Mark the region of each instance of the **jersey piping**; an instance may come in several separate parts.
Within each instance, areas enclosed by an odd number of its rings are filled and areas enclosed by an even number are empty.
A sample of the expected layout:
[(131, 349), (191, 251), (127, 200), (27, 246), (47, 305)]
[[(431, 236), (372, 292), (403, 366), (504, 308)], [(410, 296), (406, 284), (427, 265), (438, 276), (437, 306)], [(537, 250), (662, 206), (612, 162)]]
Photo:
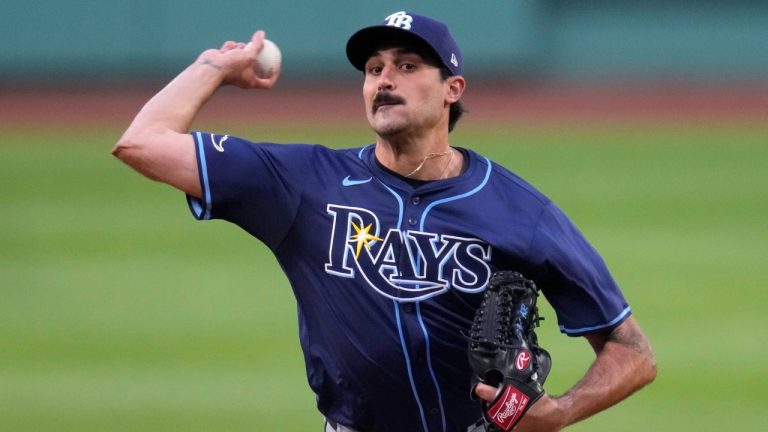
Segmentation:
[(429, 335), (421, 313), (420, 302), (416, 302), (416, 308), (418, 321), (422, 329), (425, 339), (425, 348), (427, 352), (427, 366), (437, 392), (439, 408), (441, 413), (442, 426), (444, 432), (446, 429), (446, 420), (442, 391), (439, 385), (432, 363), (432, 355)]
[[(374, 144), (338, 151), (305, 145), (288, 147), (267, 143), (252, 143), (237, 138), (227, 140), (226, 154), (220, 148), (225, 136), (194, 132), (201, 188), (200, 197), (186, 197), (196, 219), (228, 219), (271, 246), (280, 261), (288, 263), (297, 298), (324, 300), (338, 294), (339, 307), (328, 301), (330, 313), (374, 294), (361, 292), (350, 298), (343, 297), (344, 291), (314, 292), (310, 273), (325, 272), (331, 287), (347, 288), (348, 282), (334, 278), (358, 278), (385, 298), (375, 304), (374, 324), (387, 333), (388, 352), (384, 358), (392, 368), (392, 387), (399, 397), (392, 401), (379, 394), (367, 401), (364, 392), (350, 385), (349, 395), (330, 385), (344, 382), (344, 358), (305, 357), (310, 384), (318, 395), (318, 407), (335, 421), (365, 429), (374, 421), (432, 432), (446, 432), (468, 423), (466, 393), (451, 381), (461, 372), (461, 341), (451, 338), (475, 296), (436, 298), (444, 290), (457, 289), (456, 295), (482, 292), (481, 276), (496, 266), (520, 259), (537, 271), (543, 259), (550, 257), (562, 274), (580, 276), (581, 269), (604, 279), (606, 289), (588, 284), (571, 291), (553, 291), (555, 300), (581, 302), (586, 312), (569, 308), (562, 316), (561, 332), (573, 337), (615, 327), (632, 314), (607, 275), (603, 275), (604, 264), (557, 207), (541, 222), (548, 199), (516, 176), (481, 155), (461, 148), (469, 162), (461, 176), (415, 185), (377, 163)], [(489, 213), (481, 215), (476, 228), (462, 226), (461, 221), (485, 196), (501, 193), (499, 208), (515, 216), (514, 231), (497, 236), (501, 229)], [(331, 224), (328, 244), (311, 229), (297, 231), (287, 239), (264, 227), (280, 227), (292, 232), (298, 213), (303, 221), (314, 221), (321, 216)], [(284, 243), (294, 245), (310, 234), (313, 246), (329, 248), (324, 267), (316, 268), (323, 256), (298, 258), (281, 253)], [(366, 221), (364, 254), (359, 261), (350, 245), (356, 218)], [(366, 356), (381, 348), (377, 341), (364, 342), (366, 331), (349, 335), (360, 353)], [(314, 178), (328, 193), (311, 196), (306, 188)], [(319, 170), (280, 182), (315, 161)], [(349, 369), (367, 374), (376, 372), (366, 363), (354, 363)], [(302, 348), (313, 354), (316, 343), (302, 333)], [(252, 177), (241, 176), (247, 161), (259, 168)], [(586, 262), (578, 268), (568, 260), (581, 251)], [(342, 344), (330, 337), (320, 341), (345, 353)], [(280, 206), (271, 205), (281, 187), (287, 192)], [(547, 273), (552, 286), (559, 287), (560, 273)], [(300, 312), (318, 326), (323, 315)], [(561, 237), (575, 242), (571, 248), (559, 247)], [(437, 319), (443, 308), (456, 319)], [(407, 418), (390, 417), (396, 409), (408, 414)], [(320, 167), (334, 172), (334, 178), (323, 177)], [(344, 328), (335, 321), (326, 328), (336, 330)], [(536, 236), (545, 236), (531, 251)], [(603, 308), (591, 313), (590, 304)], [(377, 221), (371, 233), (369, 221)], [(253, 203), (242, 209), (240, 203)]]
[[(420, 302), (416, 301), (417, 319), (425, 339), (425, 347), (427, 354), (427, 367), (436, 391), (439, 409), (441, 414), (442, 430), (446, 430), (446, 418), (442, 392), (433, 366), (429, 332), (421, 314)], [(417, 390), (415, 386), (409, 353), (404, 339), (401, 319), (397, 302), (393, 299), (401, 345), (404, 354), (409, 380), (414, 397), (418, 406), (424, 430), (428, 432), (424, 409)], [(487, 165), (486, 172), (481, 182), (471, 190), (461, 194), (440, 199), (429, 204), (422, 214), (419, 227), (423, 232), (427, 217), (431, 210), (438, 205), (443, 204), (465, 198), (475, 194), (484, 188), (490, 177), (493, 166), (488, 159), (484, 158)], [(395, 197), (398, 203), (398, 216), (397, 229), (401, 228), (404, 215), (404, 204), (400, 195), (377, 176), (378, 182)], [(362, 160), (365, 152), (370, 146), (366, 146), (359, 151), (358, 156)], [(421, 263), (416, 263), (417, 271)]]
[(610, 328), (621, 322), (628, 317), (631, 312), (631, 307), (626, 307), (617, 317), (607, 323), (599, 325), (577, 328), (569, 328), (563, 325), (558, 326), (562, 332), (571, 336), (579, 336), (585, 334), (591, 333), (600, 330)]
[[(414, 396), (417, 405), (424, 430), (428, 431), (427, 423), (423, 405), (420, 399), (415, 383), (411, 364), (409, 351), (405, 342), (399, 308), (397, 301), (392, 300), (397, 324), (401, 347), (402, 348), (412, 392)], [(404, 210), (404, 206), (403, 201), (399, 194), (392, 189), (377, 177), (377, 181), (394, 196), (398, 204), (398, 217), (397, 228), (400, 229), (402, 225)], [(365, 148), (358, 154), (361, 158)]]
[(486, 157), (485, 159), (488, 165), (485, 176), (483, 180), (478, 186), (471, 190), (465, 193), (451, 197), (444, 198), (431, 203), (427, 207), (423, 213), (421, 220), (420, 227), (423, 232), (424, 226), (427, 214), (436, 206), (444, 203), (449, 202), (468, 197), (476, 193), (482, 189), (487, 183), (490, 176), (492, 166), (489, 160)]
[(425, 414), (415, 383), (411, 365), (409, 352), (406, 345), (404, 337), (399, 308), (397, 302), (393, 300), (393, 302), (401, 345), (406, 363), (410, 385), (419, 410), (420, 416), (424, 430), (428, 432), (428, 429)]
[(203, 190), (202, 191), (203, 197), (200, 199), (193, 197), (188, 197), (188, 203), (192, 212), (196, 219), (201, 220), (209, 220), (211, 215), (211, 205), (210, 186), (204, 148), (203, 147), (203, 140), (201, 132), (196, 132), (194, 136), (198, 150), (197, 155), (199, 170), (199, 174), (202, 181)]
[[(445, 409), (443, 403), (443, 396), (432, 363), (432, 354), (430, 346), (430, 337), (422, 316), (420, 305), (417, 301), (417, 317), (424, 334), (427, 353), (427, 362), (429, 371), (437, 392), (439, 405), (443, 427), (444, 431), (446, 427)], [(492, 165), (489, 160), (485, 158), (487, 165), (488, 165), (485, 176), (481, 183), (473, 189), (465, 193), (451, 197), (441, 199), (429, 204), (423, 212), (420, 223), (420, 230), (424, 231), (426, 219), (430, 211), (438, 205), (468, 197), (480, 191), (487, 183), (490, 176)], [(420, 266), (420, 263), (417, 263), (417, 270)]]

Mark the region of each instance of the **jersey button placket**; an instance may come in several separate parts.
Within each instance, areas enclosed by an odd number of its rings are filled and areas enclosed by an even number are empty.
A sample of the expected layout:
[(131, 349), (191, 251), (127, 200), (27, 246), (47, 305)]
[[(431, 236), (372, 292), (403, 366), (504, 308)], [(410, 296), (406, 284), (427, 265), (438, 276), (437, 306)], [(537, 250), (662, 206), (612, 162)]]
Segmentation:
[[(433, 382), (429, 377), (433, 376), (427, 364), (427, 354), (423, 340), (424, 336), (418, 321), (414, 315), (417, 309), (416, 304), (411, 302), (407, 302), (401, 303), (401, 310), (411, 317), (405, 318), (406, 324), (404, 329), (411, 339), (420, 342), (410, 345), (410, 353), (412, 364), (414, 371), (415, 384), (418, 389), (418, 393), (425, 407), (425, 411), (428, 415), (427, 421), (429, 425), (427, 430), (441, 430), (442, 426), (441, 420), (439, 415), (440, 411), (435, 405), (437, 401)], [(420, 211), (414, 208), (419, 206), (423, 199), (419, 196), (412, 196), (409, 200), (412, 206), (412, 210), (417, 213)], [(411, 214), (405, 222), (412, 227), (416, 227), (419, 223), (419, 219), (418, 214)]]
[[(411, 226), (416, 226), (418, 223), (418, 219), (415, 215), (411, 215), (407, 221), (407, 223)], [(421, 197), (419, 196), (412, 196), (410, 200), (413, 206), (418, 206), (421, 202)]]
[[(408, 225), (412, 226), (416, 226), (419, 222), (419, 218), (413, 215), (410, 215), (412, 216), (408, 218)], [(414, 207), (418, 207), (419, 204), (421, 204), (421, 197), (417, 195), (411, 197), (411, 203)]]

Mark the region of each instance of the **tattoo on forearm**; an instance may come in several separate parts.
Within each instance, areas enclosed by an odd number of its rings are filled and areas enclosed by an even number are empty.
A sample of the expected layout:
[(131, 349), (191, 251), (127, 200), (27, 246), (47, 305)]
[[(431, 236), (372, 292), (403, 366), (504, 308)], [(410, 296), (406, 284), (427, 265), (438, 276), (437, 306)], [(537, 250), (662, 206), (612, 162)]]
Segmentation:
[(203, 65), (207, 65), (212, 67), (218, 70), (222, 70), (222, 66), (211, 61), (206, 59), (202, 63)]

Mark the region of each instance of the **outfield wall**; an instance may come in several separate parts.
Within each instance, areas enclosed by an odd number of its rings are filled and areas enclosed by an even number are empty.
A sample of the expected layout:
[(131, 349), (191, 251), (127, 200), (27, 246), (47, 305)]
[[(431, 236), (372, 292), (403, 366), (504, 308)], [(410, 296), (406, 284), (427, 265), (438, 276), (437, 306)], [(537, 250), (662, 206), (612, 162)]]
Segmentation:
[(450, 24), (464, 51), (466, 75), (474, 77), (596, 80), (615, 79), (655, 79), (765, 81), (768, 71), (768, 1), (744, 0), (631, 0), (595, 1), (580, 0), (394, 1), (331, 1), (253, 0), (219, 1), (187, 0), (77, 0), (6, 1), (0, 14), (0, 73), (3, 85), (42, 81), (54, 85), (64, 82), (102, 82), (106, 83), (163, 80), (193, 60), (203, 48), (217, 46), (226, 39), (243, 40), (260, 27), (284, 49), (284, 81), (325, 78), (340, 79), (356, 76), (344, 59), (344, 45), (348, 36), (359, 27), (373, 23), (392, 12), (408, 8), (442, 18)]

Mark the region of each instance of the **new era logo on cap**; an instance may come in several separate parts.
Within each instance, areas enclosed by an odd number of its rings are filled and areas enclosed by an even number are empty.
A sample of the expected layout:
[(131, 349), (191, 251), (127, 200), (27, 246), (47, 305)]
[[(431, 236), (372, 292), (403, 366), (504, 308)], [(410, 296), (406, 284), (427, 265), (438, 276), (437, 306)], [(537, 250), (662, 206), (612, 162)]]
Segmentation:
[(452, 75), (462, 75), (462, 58), (458, 45), (449, 32), (447, 25), (430, 17), (404, 11), (400, 11), (388, 15), (381, 24), (361, 29), (350, 37), (346, 48), (348, 59), (358, 70), (363, 70), (368, 57), (375, 51), (382, 42), (394, 40), (403, 40), (408, 43), (414, 43), (431, 50)]

